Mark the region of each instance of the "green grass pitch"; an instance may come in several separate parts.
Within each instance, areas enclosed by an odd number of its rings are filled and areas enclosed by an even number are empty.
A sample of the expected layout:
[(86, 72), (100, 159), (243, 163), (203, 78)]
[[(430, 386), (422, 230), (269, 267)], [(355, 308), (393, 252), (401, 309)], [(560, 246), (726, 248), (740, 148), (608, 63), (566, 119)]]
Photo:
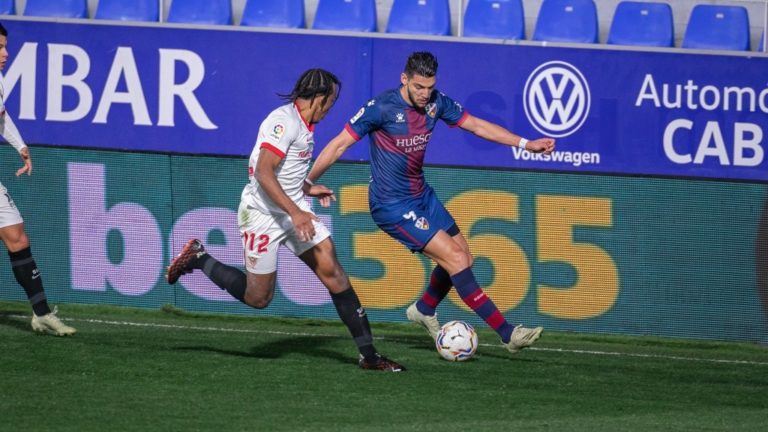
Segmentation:
[(535, 347), (513, 356), (504, 351), (493, 333), (481, 328), (478, 355), (466, 363), (441, 361), (425, 331), (412, 325), (372, 323), (377, 346), (382, 353), (405, 364), (409, 371), (397, 374), (358, 370), (356, 363), (356, 349), (344, 326), (334, 321), (241, 317), (188, 313), (171, 309), (155, 311), (103, 306), (62, 305), (60, 316), (80, 331), (71, 339), (36, 335), (29, 329), (29, 305), (19, 302), (0, 302), (0, 431), (420, 431), (441, 430), (506, 431), (763, 431), (768, 423), (768, 347), (758, 345), (546, 332)]

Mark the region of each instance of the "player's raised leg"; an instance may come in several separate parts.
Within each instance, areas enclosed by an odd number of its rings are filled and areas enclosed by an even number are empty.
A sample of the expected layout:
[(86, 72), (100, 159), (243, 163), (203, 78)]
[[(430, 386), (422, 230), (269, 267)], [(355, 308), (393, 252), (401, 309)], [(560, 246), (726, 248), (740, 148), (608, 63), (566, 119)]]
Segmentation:
[(259, 309), (267, 307), (273, 298), (276, 275), (276, 270), (271, 270), (264, 274), (246, 273), (237, 268), (222, 263), (208, 253), (199, 239), (191, 239), (185, 245), (180, 252), (171, 262), (167, 269), (166, 278), (170, 284), (175, 283), (182, 275), (190, 273), (195, 270), (200, 270), (221, 289), (227, 291), (232, 297), (249, 306)]
[(523, 349), (532, 345), (541, 335), (543, 328), (528, 329), (522, 326), (513, 327), (503, 316), (494, 303), (486, 294), (479, 285), (471, 269), (471, 258), (461, 245), (461, 241), (456, 241), (445, 232), (441, 231), (430, 240), (423, 252), (450, 273), (453, 284), (462, 300), (498, 334), (506, 348), (512, 353), (516, 353)]

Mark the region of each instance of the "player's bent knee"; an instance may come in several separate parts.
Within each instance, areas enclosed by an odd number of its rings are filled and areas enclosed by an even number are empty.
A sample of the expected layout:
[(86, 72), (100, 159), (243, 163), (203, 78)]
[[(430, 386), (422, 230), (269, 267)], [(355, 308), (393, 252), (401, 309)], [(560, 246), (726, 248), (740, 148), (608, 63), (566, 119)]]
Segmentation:
[(24, 230), (18, 226), (13, 226), (3, 230), (2, 235), (2, 239), (5, 244), (7, 249), (12, 252), (16, 252), (29, 247), (29, 239)]
[(468, 254), (464, 251), (460, 249), (451, 252), (449, 259), (452, 262), (454, 267), (461, 268), (466, 268), (472, 266), (472, 256)]
[(274, 292), (274, 284), (271, 288), (262, 286), (249, 284), (243, 297), (243, 302), (249, 306), (258, 309), (263, 309), (269, 306), (273, 298)]
[(272, 298), (263, 296), (250, 295), (249, 296), (247, 292), (244, 299), (247, 305), (254, 308), (259, 309), (263, 309), (269, 306), (271, 302)]

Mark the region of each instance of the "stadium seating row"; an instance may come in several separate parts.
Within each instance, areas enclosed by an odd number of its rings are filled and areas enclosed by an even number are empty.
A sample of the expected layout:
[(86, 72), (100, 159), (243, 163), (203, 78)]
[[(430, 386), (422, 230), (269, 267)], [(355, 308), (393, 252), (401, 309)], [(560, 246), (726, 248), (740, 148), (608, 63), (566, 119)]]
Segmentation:
[[(683, 48), (713, 49), (746, 51), (750, 49), (749, 17), (746, 8), (739, 6), (728, 6), (708, 4), (699, 4), (694, 7), (689, 18), (682, 44)], [(674, 30), (672, 9), (668, 3), (660, 2), (648, 2), (622, 1), (617, 5), (608, 35), (607, 44), (670, 47), (674, 47)], [(596, 6), (593, 0), (545, 0), (539, 13), (533, 39), (547, 41), (598, 43), (598, 27)], [(468, 12), (464, 25), (470, 17)]]
[[(681, 46), (687, 48), (748, 51), (750, 47), (749, 20), (745, 7), (707, 4), (694, 5)], [(621, 1), (616, 8), (607, 39), (607, 44), (664, 47), (674, 47), (674, 30), (672, 9), (667, 2), (650, 2)], [(557, 42), (598, 43), (598, 22), (596, 6), (593, 0), (543, 0), (531, 40)], [(464, 14), (463, 35), (469, 37), (521, 40), (525, 38), (525, 26), (522, 0), (469, 0)], [(451, 35), (451, 20), (448, 0), (393, 0), (385, 32), (392, 33), (438, 35)], [(312, 29), (375, 32), (377, 19), (375, 0), (319, 0)], [(248, 0), (239, 25), (261, 27), (306, 28), (304, 0)], [(233, 25), (231, 0), (178, 0), (171, 2), (167, 22)], [(158, 21), (160, 16), (158, 0), (99, 0), (94, 18), (130, 21)], [(27, 0), (23, 15), (74, 18), (87, 18), (87, 0)], [(0, 14), (16, 14), (14, 0), (0, 0)]]

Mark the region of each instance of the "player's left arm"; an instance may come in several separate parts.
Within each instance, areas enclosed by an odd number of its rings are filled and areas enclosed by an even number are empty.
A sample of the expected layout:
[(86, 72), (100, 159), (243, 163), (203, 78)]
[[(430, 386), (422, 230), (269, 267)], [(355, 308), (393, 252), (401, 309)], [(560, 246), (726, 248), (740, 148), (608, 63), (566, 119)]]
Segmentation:
[(265, 148), (261, 148), (256, 166), (254, 175), (259, 185), (273, 202), (290, 216), (300, 240), (307, 241), (313, 238), (315, 234), (313, 220), (319, 220), (313, 213), (302, 210), (285, 192), (278, 180), (275, 171), (283, 159), (274, 152)]
[(19, 153), (24, 165), (16, 171), (16, 176), (20, 176), (26, 172), (28, 176), (32, 174), (32, 163), (31, 156), (29, 152), (29, 148), (26, 146), (19, 151)]
[(458, 126), (484, 139), (505, 145), (525, 148), (528, 152), (549, 154), (555, 149), (555, 139), (547, 137), (529, 141), (499, 125), (471, 115), (467, 113), (466, 117)]

